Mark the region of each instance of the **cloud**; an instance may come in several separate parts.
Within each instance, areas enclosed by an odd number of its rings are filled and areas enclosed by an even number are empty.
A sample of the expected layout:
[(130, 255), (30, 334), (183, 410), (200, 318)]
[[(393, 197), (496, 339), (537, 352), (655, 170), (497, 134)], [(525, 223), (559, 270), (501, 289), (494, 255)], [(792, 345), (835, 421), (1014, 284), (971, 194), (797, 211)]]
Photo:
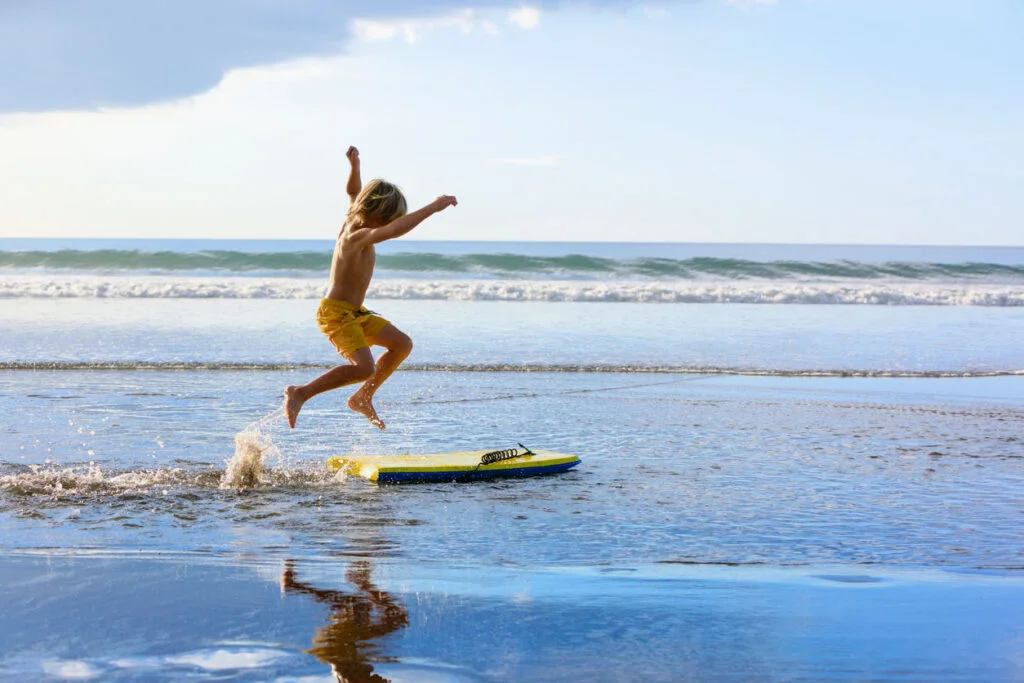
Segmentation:
[[(447, 16), (432, 18), (420, 18), (385, 20), (356, 19), (352, 23), (352, 29), (358, 39), (369, 41), (388, 41), (400, 36), (408, 43), (415, 43), (426, 33), (434, 30), (446, 28), (458, 28), (464, 33), (471, 33), (476, 25), (473, 10), (467, 9)], [(481, 21), (481, 27), (486, 31), (486, 27)]]
[(542, 155), (530, 157), (496, 158), (488, 160), (488, 164), (521, 166), (534, 167), (548, 167), (560, 164), (563, 158), (561, 155)]
[[(536, 0), (536, 4), (516, 6), (515, 0), (376, 0), (370, 4), (335, 0), (0, 0), (0, 113), (90, 109), (140, 105), (183, 98), (211, 90), (230, 70), (309, 57), (342, 54), (353, 39), (384, 40), (399, 38), (414, 43), (425, 32), (444, 27), (498, 33), (494, 20), (476, 17), (487, 10), (507, 12), (507, 21), (525, 29), (537, 28), (543, 11), (569, 4), (568, 0)], [(640, 0), (590, 0), (589, 7), (622, 7)], [(767, 0), (723, 0), (727, 2), (761, 2)]]
[(413, 40), (435, 23), (456, 17), (468, 7), (503, 9), (510, 6), (510, 0), (376, 0), (372, 4), (333, 0), (0, 0), (0, 113), (90, 109), (139, 105), (182, 98), (211, 90), (231, 69), (271, 64), (299, 58), (341, 54), (355, 37), (380, 39), (390, 34)]
[(268, 0), (253, 3), (246, 0), (89, 0), (14, 0), (0, 3), (0, 111), (33, 111), (141, 104), (193, 95), (210, 89), (233, 67), (272, 63), (297, 56), (336, 52), (343, 48), (351, 16), (346, 4), (325, 0), (304, 0), (293, 4)]
[(532, 6), (524, 5), (508, 13), (508, 21), (519, 26), (524, 29), (532, 29), (537, 27), (540, 23), (541, 11), (537, 8)]

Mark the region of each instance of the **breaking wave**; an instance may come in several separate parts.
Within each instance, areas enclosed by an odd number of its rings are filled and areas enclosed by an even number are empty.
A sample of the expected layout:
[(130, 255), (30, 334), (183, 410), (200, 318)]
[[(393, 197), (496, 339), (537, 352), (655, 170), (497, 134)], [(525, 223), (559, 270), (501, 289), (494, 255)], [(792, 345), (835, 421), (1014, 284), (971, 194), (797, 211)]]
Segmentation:
[[(451, 254), (408, 252), (378, 255), (377, 268), (399, 276), (433, 275), (453, 277), (466, 276), (511, 279), (564, 278), (574, 279), (771, 280), (843, 279), (921, 281), (980, 280), (988, 282), (1024, 283), (1024, 265), (979, 262), (945, 263), (910, 262), (810, 261), (791, 260), (757, 261), (744, 259), (701, 257), (681, 259), (647, 257), (622, 259), (576, 254), (557, 256), (538, 256), (510, 253)], [(227, 250), (203, 250), (190, 252), (119, 249), (80, 250), (66, 249), (54, 251), (0, 251), (0, 271), (103, 273), (219, 273), (237, 275), (288, 274), (312, 276), (326, 274), (330, 266), (331, 251), (250, 252)]]
[[(771, 282), (613, 281), (559, 280), (537, 281), (462, 279), (382, 279), (373, 282), (367, 294), (370, 299), (537, 302), (693, 303), (904, 305), (1017, 307), (1024, 306), (1024, 285), (953, 283), (870, 282), (854, 280), (831, 282)], [(319, 299), (325, 294), (325, 281), (317, 278), (162, 277), (149, 275), (119, 276), (68, 276), (16, 275), (0, 279), (0, 298), (289, 299)]]

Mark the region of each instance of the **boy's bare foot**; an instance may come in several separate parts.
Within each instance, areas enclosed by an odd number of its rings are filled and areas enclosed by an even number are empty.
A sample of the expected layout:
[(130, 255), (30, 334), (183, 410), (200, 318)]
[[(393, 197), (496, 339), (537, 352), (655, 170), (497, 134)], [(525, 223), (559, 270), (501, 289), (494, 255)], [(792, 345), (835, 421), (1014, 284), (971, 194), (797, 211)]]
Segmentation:
[(301, 396), (299, 390), (300, 386), (287, 386), (284, 391), (284, 408), (290, 428), (294, 428), (298, 414), (305, 401)]
[(385, 429), (385, 424), (378, 416), (372, 404), (371, 398), (361, 391), (358, 391), (350, 397), (348, 401), (348, 408), (363, 415), (375, 426), (382, 430)]

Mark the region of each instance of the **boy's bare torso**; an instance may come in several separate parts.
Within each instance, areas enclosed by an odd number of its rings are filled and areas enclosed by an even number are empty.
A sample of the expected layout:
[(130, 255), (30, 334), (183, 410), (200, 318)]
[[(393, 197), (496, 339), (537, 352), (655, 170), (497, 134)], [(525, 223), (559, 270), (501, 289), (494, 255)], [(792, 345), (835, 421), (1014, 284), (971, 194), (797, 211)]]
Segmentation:
[(359, 237), (371, 228), (355, 227), (351, 218), (345, 224), (336, 241), (330, 275), (330, 288), (326, 298), (346, 302), (357, 307), (362, 306), (373, 274), (375, 263), (375, 250), (374, 245)]

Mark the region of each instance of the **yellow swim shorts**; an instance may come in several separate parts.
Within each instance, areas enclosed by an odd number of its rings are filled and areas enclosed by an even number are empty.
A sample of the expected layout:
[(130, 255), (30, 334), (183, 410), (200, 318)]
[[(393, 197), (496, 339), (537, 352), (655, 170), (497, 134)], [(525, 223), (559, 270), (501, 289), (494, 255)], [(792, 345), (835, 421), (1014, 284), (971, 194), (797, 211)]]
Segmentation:
[(364, 307), (358, 307), (346, 302), (326, 298), (321, 300), (316, 316), (318, 327), (328, 338), (340, 354), (347, 356), (358, 349), (370, 346), (367, 339), (374, 337), (390, 324), (389, 321), (375, 314)]

